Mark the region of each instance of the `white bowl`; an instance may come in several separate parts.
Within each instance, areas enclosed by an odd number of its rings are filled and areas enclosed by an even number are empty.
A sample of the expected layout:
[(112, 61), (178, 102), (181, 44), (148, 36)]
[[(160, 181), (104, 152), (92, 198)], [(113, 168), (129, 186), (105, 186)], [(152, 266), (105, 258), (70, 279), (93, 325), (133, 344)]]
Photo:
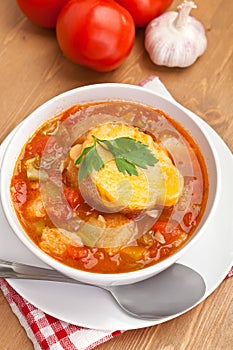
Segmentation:
[[(172, 102), (153, 92), (141, 87), (126, 84), (109, 83), (86, 86), (68, 91), (48, 101), (31, 113), (17, 129), (7, 148), (3, 157), (1, 172), (1, 197), (4, 211), (8, 221), (15, 233), (28, 249), (44, 262), (60, 272), (73, 278), (87, 283), (101, 285), (116, 285), (133, 283), (137, 281), (145, 279), (162, 271), (177, 261), (205, 232), (209, 222), (213, 218), (220, 191), (220, 172), (218, 158), (215, 148), (204, 131), (195, 118), (188, 115), (184, 109), (174, 102)], [(208, 172), (209, 184), (209, 193), (208, 200), (204, 214), (195, 232), (185, 245), (179, 249), (176, 253), (162, 261), (152, 266), (132, 272), (117, 274), (104, 274), (81, 271), (67, 266), (52, 258), (37, 247), (28, 236), (23, 229), (18, 219), (13, 206), (10, 193), (10, 183), (16, 161), (23, 146), (31, 135), (47, 120), (76, 104), (117, 99), (136, 102), (155, 107), (162, 110), (180, 123), (189, 133), (200, 147), (205, 161)]]

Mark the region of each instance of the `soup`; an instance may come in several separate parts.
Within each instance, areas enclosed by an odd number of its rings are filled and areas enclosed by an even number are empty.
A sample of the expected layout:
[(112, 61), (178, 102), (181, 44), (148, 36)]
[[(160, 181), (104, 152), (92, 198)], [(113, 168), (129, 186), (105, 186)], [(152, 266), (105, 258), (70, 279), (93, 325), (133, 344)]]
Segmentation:
[(14, 207), (20, 222), (27, 234), (40, 249), (55, 259), (67, 265), (81, 270), (99, 273), (120, 273), (133, 271), (153, 265), (170, 256), (183, 246), (193, 235), (204, 212), (208, 195), (208, 181), (206, 168), (199, 148), (187, 131), (183, 127), (162, 111), (140, 104), (122, 101), (110, 101), (81, 105), (76, 105), (44, 123), (32, 136), (25, 145), (16, 163), (11, 183), (11, 194)]

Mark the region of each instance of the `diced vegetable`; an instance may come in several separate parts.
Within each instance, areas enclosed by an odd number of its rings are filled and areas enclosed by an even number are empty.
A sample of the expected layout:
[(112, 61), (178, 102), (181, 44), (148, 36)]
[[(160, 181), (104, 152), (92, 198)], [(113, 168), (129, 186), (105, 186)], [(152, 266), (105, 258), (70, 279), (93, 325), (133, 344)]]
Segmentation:
[(37, 194), (34, 198), (28, 201), (27, 202), (25, 206), (25, 217), (31, 221), (38, 218), (42, 218), (46, 216), (46, 211), (43, 203), (42, 196), (39, 194)]
[(85, 247), (82, 247), (70, 245), (67, 250), (68, 254), (72, 259), (76, 260), (80, 259), (85, 258), (89, 255), (88, 254), (89, 249)]
[(43, 194), (45, 195), (46, 201), (51, 202), (60, 202), (61, 200), (61, 188), (60, 188), (55, 184), (51, 181), (48, 181), (44, 184), (43, 189)]
[(99, 221), (94, 218), (90, 218), (88, 222), (84, 223), (82, 227), (79, 229), (78, 234), (81, 239), (85, 245), (92, 247), (96, 246), (96, 243), (103, 233), (104, 229), (99, 222)]
[(43, 220), (40, 220), (32, 222), (31, 226), (32, 228), (36, 234), (41, 234), (43, 231), (45, 227), (45, 222)]
[(45, 135), (37, 135), (36, 137), (31, 140), (32, 141), (28, 143), (26, 149), (26, 154), (28, 154), (33, 157), (37, 155), (41, 156), (50, 137), (51, 136)]
[(22, 181), (15, 182), (12, 187), (11, 189), (12, 191), (13, 200), (16, 206), (19, 208), (27, 201), (27, 186), (25, 181), (21, 180)]
[(54, 228), (45, 227), (42, 234), (41, 239), (41, 241), (39, 245), (42, 250), (49, 254), (53, 254), (57, 256), (61, 256), (66, 253), (67, 247), (70, 242), (66, 237), (64, 237), (58, 229)]
[(67, 200), (67, 201), (73, 210), (74, 209), (79, 205), (79, 195), (77, 191), (72, 188), (68, 187), (65, 187), (64, 189), (64, 193), (65, 197)]
[(47, 124), (43, 127), (42, 132), (43, 135), (54, 135), (58, 129), (60, 124), (59, 121), (54, 121), (54, 122)]
[[(172, 224), (173, 223), (160, 222), (156, 222), (153, 227), (153, 229), (155, 233), (154, 235), (156, 240), (159, 241), (159, 236), (163, 241), (162, 245), (163, 244), (174, 244), (175, 247), (175, 242), (177, 242), (184, 233), (176, 223)], [(160, 237), (164, 236), (163, 237), (163, 238)]]
[(39, 155), (34, 157), (29, 159), (25, 162), (26, 167), (27, 177), (30, 181), (34, 181), (45, 180), (49, 177), (48, 176), (45, 170), (42, 169), (41, 170), (39, 165), (40, 159)]
[(145, 254), (147, 249), (145, 247), (139, 246), (129, 246), (122, 249), (121, 248), (121, 253), (127, 254), (130, 258), (136, 261), (143, 259), (144, 255)]

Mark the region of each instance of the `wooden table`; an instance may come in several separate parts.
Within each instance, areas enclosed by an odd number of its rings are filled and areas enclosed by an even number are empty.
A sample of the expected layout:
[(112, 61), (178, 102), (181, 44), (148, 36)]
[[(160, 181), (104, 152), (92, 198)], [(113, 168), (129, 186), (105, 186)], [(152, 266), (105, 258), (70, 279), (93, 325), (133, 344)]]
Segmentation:
[[(107, 73), (99, 73), (83, 68), (68, 61), (61, 53), (57, 44), (54, 31), (40, 28), (29, 22), (23, 15), (18, 8), (15, 1), (0, 0), (0, 88), (1, 97), (0, 112), (0, 142), (22, 120), (39, 105), (55, 95), (72, 88), (92, 83), (109, 82), (117, 82), (135, 84), (150, 75), (157, 75), (179, 102), (196, 113), (214, 128), (224, 140), (231, 150), (233, 150), (233, 87), (233, 23), (232, 19), (233, 7), (233, 1), (217, 0), (208, 1), (196, 0), (198, 8), (191, 13), (205, 25), (208, 38), (208, 48), (204, 55), (191, 67), (184, 69), (160, 67), (152, 64), (143, 46), (144, 30), (138, 30), (135, 44), (130, 55), (117, 70)], [(129, 331), (98, 347), (99, 350), (112, 349), (145, 350), (222, 350), (233, 350), (233, 278), (223, 282), (210, 297), (193, 310), (175, 319), (160, 325), (143, 329)], [(0, 350), (32, 350), (33, 346), (8, 305), (0, 292)], [(175, 0), (170, 9), (175, 9), (180, 1)]]

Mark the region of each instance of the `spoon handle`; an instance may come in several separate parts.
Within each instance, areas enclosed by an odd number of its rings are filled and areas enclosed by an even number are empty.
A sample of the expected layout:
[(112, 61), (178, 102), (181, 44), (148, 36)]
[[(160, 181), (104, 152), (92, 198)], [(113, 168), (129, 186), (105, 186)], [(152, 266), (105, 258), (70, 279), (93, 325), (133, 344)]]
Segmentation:
[(66, 276), (55, 270), (40, 267), (25, 265), (27, 264), (18, 263), (2, 260), (0, 258), (0, 277), (5, 278), (27, 279), (36, 280), (41, 280), (52, 281), (72, 283), (81, 284), (86, 285), (86, 284), (75, 280)]

